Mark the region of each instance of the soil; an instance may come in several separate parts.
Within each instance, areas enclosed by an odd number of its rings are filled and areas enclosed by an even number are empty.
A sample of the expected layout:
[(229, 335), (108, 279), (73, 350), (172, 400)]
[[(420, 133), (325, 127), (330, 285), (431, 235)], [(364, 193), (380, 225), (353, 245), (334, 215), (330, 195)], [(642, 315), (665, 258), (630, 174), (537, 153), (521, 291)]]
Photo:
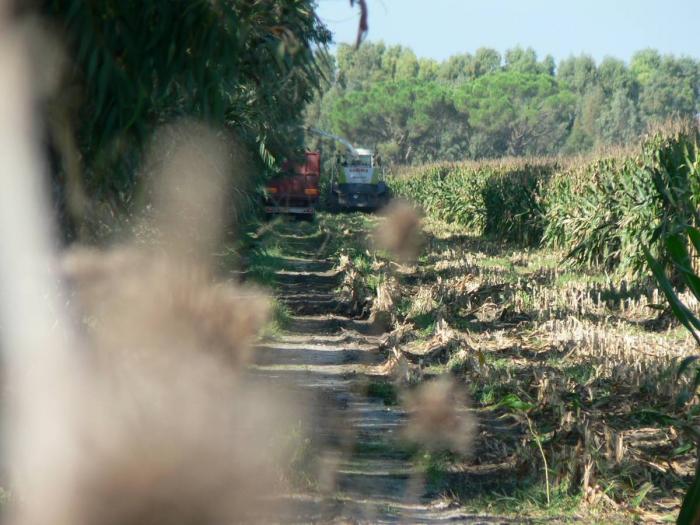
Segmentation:
[[(278, 228), (284, 255), (276, 281), (275, 294), (293, 313), (291, 323), (281, 336), (260, 343), (252, 373), (262, 380), (287, 389), (304, 404), (309, 417), (304, 426), (308, 447), (303, 452), (305, 459), (298, 469), (307, 473), (306, 484), (286, 497), (281, 522), (316, 523), (414, 523), (453, 522), (493, 524), (523, 522), (494, 516), (475, 514), (458, 505), (430, 480), (430, 475), (417, 459), (417, 452), (402, 440), (402, 432), (407, 420), (407, 413), (390, 399), (369, 396), (370, 385), (383, 385), (389, 380), (378, 373), (378, 366), (386, 361), (387, 355), (378, 349), (381, 336), (368, 321), (344, 314), (335, 292), (340, 277), (334, 269), (334, 262), (317, 253), (319, 245), (325, 246), (317, 237), (301, 235), (297, 224), (291, 223)], [(507, 466), (482, 464), (476, 461), (467, 475), (460, 473), (460, 483), (473, 483), (481, 490), (509, 475)], [(477, 452), (502, 429), (503, 423), (487, 417), (481, 417)]]

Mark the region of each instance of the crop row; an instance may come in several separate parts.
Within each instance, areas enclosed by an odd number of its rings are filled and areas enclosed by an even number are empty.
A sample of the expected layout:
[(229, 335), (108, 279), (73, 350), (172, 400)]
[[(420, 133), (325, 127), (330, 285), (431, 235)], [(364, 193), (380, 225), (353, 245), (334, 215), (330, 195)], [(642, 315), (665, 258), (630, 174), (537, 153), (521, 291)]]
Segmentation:
[(646, 266), (642, 246), (648, 246), (655, 255), (660, 255), (660, 241), (665, 235), (689, 224), (698, 225), (697, 212), (700, 195), (700, 159), (698, 155), (698, 131), (696, 126), (685, 123), (666, 127), (648, 134), (636, 149), (603, 154), (596, 158), (554, 159), (508, 159), (496, 161), (433, 164), (399, 169), (389, 177), (394, 194), (419, 204), (428, 215), (450, 222), (464, 225), (467, 231), (529, 246), (544, 246), (565, 250), (570, 260), (582, 266), (596, 266), (621, 273), (640, 275)]

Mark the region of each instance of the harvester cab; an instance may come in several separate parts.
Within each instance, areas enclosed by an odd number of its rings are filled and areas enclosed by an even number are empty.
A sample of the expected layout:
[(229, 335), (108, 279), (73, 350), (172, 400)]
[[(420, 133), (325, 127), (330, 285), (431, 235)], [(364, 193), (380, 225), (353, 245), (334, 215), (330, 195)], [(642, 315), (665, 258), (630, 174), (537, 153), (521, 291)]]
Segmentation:
[(335, 210), (346, 209), (362, 209), (375, 210), (385, 205), (390, 200), (390, 192), (385, 180), (379, 156), (368, 149), (354, 147), (350, 142), (345, 139), (311, 127), (308, 131), (342, 143), (348, 151), (345, 155), (339, 156), (331, 172), (329, 200), (330, 207)]
[(335, 169), (332, 174), (330, 202), (332, 207), (343, 209), (378, 209), (387, 203), (389, 199), (389, 192), (384, 177), (379, 157), (370, 150), (358, 148), (347, 155), (339, 158)]

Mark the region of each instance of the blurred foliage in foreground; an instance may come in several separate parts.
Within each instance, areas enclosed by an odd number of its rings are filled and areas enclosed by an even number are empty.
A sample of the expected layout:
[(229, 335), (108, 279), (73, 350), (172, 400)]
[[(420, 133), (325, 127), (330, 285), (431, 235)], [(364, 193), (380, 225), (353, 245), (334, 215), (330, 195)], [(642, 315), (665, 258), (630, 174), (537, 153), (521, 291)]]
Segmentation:
[(647, 271), (646, 261), (642, 246), (647, 245), (655, 257), (663, 256), (663, 240), (687, 225), (698, 225), (697, 208), (700, 197), (700, 160), (698, 156), (698, 130), (694, 124), (675, 124), (646, 136), (639, 151), (616, 151), (597, 158), (547, 159), (514, 159), (497, 161), (431, 164), (397, 170), (390, 180), (394, 193), (419, 203), (428, 214), (447, 221), (463, 224), (470, 231), (528, 245), (543, 245), (567, 251), (569, 260), (581, 266), (597, 266), (608, 271), (639, 276)]

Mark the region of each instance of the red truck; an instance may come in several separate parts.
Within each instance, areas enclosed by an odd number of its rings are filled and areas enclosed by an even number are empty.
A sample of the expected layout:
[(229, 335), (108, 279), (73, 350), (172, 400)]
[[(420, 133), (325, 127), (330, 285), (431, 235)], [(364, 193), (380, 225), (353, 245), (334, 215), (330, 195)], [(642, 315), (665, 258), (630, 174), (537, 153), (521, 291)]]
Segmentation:
[(267, 217), (276, 214), (291, 214), (310, 219), (314, 216), (320, 193), (319, 189), (320, 169), (320, 152), (305, 152), (305, 163), (285, 163), (282, 168), (284, 175), (271, 180), (266, 184), (264, 202), (264, 210)]

